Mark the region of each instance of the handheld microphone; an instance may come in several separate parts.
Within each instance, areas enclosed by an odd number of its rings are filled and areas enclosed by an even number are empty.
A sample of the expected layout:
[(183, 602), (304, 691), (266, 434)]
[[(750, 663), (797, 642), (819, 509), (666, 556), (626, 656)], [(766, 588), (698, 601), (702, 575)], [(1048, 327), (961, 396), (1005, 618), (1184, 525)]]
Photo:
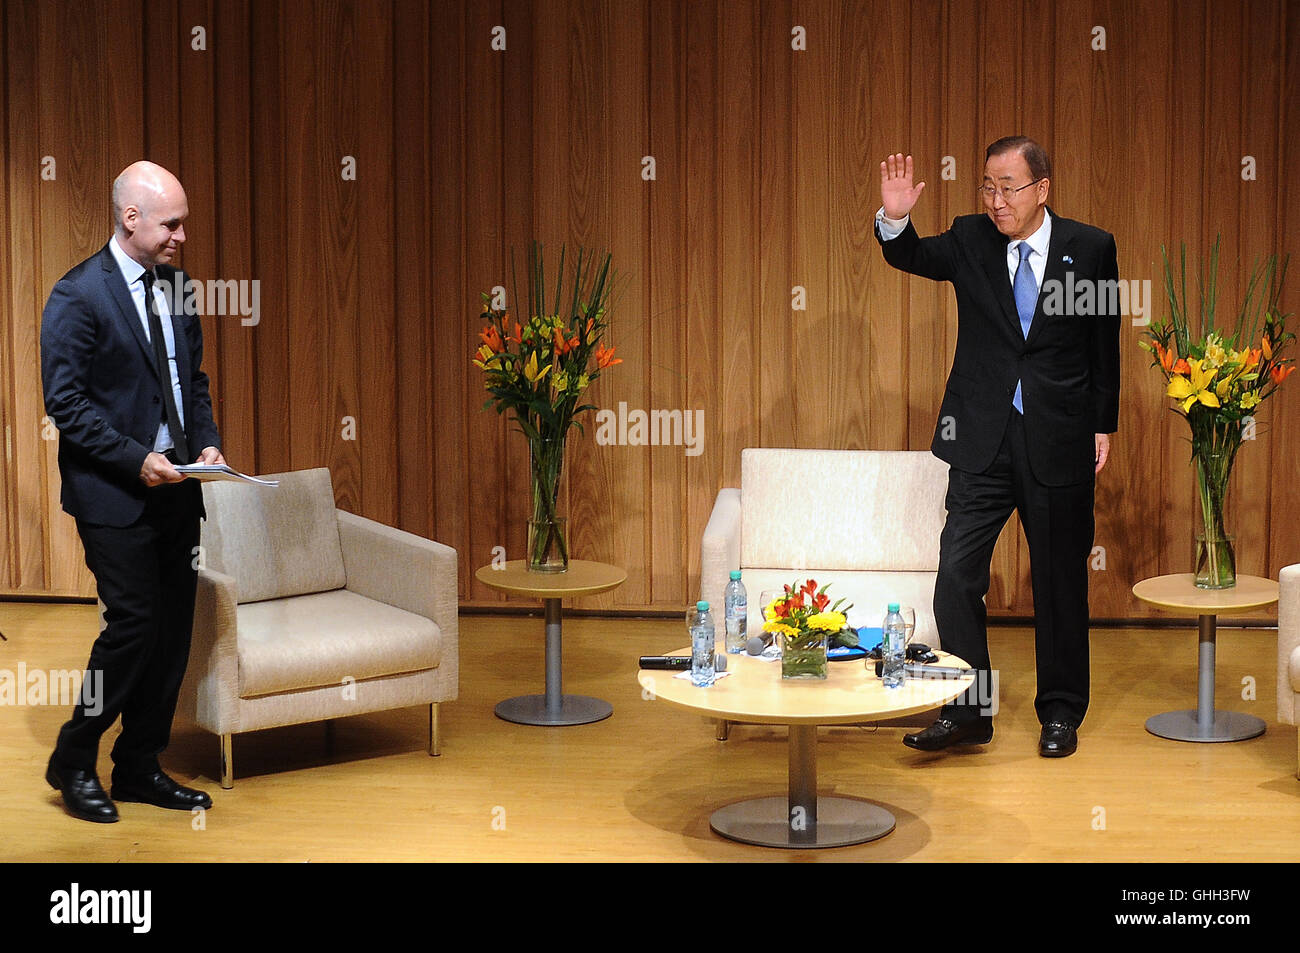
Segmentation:
[[(692, 656), (641, 656), (638, 663), (641, 669), (678, 671), (686, 671), (691, 669), (692, 661)], [(727, 667), (727, 659), (725, 654), (715, 653), (714, 665), (715, 671), (725, 671)]]
[[(911, 663), (906, 663), (903, 668), (907, 676), (915, 678), (929, 678), (952, 679), (961, 678), (974, 674), (975, 669)], [(883, 675), (883, 661), (875, 661), (875, 674), (879, 677)]]
[(766, 649), (772, 645), (775, 637), (773, 633), (764, 633), (766, 634), (752, 636), (747, 640), (746, 647), (747, 654), (754, 656), (761, 655)]

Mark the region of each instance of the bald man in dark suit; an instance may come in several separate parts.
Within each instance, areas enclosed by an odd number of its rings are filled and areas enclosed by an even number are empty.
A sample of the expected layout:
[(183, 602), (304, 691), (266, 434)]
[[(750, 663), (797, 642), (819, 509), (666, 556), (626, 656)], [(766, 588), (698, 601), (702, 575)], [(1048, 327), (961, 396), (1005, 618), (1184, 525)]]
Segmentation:
[[(202, 360), (202, 328), (186, 296), (187, 276), (170, 264), (183, 242), (188, 206), (183, 188), (171, 173), (150, 162), (138, 162), (125, 169), (112, 186), (114, 233), (102, 250), (69, 271), (54, 287), (42, 316), (41, 357), (46, 411), (58, 429), (63, 508), (74, 517), (104, 610), (105, 625), (92, 648), (87, 670), (102, 674), (103, 698), (78, 704), (61, 730), (45, 776), (75, 818), (104, 823), (120, 819), (113, 800), (142, 802), (179, 811), (212, 806), (208, 794), (181, 786), (163, 772), (157, 757), (166, 747), (189, 652), (196, 585), (195, 557), (203, 508), (200, 484), (175, 470), (180, 463), (224, 463)], [(123, 729), (113, 748), (112, 798), (104, 791), (95, 772), (100, 738), (120, 715)]]

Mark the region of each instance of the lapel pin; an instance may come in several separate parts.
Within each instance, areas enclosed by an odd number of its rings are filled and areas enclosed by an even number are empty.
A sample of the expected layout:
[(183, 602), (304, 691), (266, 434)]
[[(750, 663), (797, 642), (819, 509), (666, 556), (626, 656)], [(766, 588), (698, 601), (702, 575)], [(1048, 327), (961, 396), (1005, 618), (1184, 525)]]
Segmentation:
[(1067, 264), (1073, 264), (1073, 259), (1071, 256), (1065, 255), (1062, 259), (1063, 262)]

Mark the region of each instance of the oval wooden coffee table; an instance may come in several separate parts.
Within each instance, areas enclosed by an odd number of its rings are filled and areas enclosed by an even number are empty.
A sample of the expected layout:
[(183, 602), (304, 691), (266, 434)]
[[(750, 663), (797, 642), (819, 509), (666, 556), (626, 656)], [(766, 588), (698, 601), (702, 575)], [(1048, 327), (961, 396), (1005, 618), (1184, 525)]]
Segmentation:
[(1171, 740), (1194, 742), (1230, 742), (1250, 739), (1263, 734), (1267, 724), (1258, 717), (1240, 712), (1216, 711), (1214, 702), (1216, 651), (1217, 614), (1226, 611), (1240, 611), (1267, 606), (1278, 601), (1279, 587), (1275, 580), (1238, 574), (1236, 587), (1216, 590), (1199, 589), (1194, 586), (1194, 574), (1186, 573), (1149, 578), (1134, 584), (1132, 591), (1137, 598), (1163, 608), (1196, 613), (1199, 618), (1198, 703), (1197, 709), (1171, 711), (1149, 717), (1144, 727), (1151, 733)]
[[(782, 680), (779, 662), (764, 661), (744, 654), (727, 656), (729, 675), (702, 689), (668, 671), (642, 670), (638, 675), (639, 684), (655, 698), (714, 717), (743, 722), (789, 725), (788, 796), (749, 799), (723, 807), (711, 814), (710, 827), (718, 834), (744, 843), (783, 848), (816, 848), (845, 846), (874, 840), (891, 832), (897, 821), (884, 807), (857, 798), (817, 796), (816, 726), (853, 723), (910, 715), (935, 708), (956, 697), (974, 683), (974, 675), (953, 679), (910, 679), (900, 688), (886, 689), (873, 672), (868, 673), (862, 661), (831, 661), (827, 680)], [(967, 664), (955, 656), (940, 653), (941, 665), (965, 668)], [(672, 654), (690, 655), (689, 647)]]

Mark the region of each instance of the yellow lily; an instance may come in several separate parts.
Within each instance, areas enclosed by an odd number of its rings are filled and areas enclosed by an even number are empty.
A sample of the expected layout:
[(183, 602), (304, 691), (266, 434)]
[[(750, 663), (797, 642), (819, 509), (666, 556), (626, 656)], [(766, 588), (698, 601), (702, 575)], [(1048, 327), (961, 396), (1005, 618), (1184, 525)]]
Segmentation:
[(551, 369), (552, 365), (548, 364), (539, 371), (537, 352), (534, 351), (525, 365), (523, 370), (526, 378), (529, 382), (535, 384), (545, 376)]
[(1215, 369), (1206, 369), (1204, 359), (1189, 362), (1190, 378), (1180, 375), (1172, 376), (1167, 391), (1167, 396), (1181, 401), (1184, 413), (1188, 413), (1192, 405), (1198, 401), (1205, 406), (1215, 408), (1220, 407), (1220, 401), (1214, 390), (1210, 389), (1211, 382), (1215, 375)]

